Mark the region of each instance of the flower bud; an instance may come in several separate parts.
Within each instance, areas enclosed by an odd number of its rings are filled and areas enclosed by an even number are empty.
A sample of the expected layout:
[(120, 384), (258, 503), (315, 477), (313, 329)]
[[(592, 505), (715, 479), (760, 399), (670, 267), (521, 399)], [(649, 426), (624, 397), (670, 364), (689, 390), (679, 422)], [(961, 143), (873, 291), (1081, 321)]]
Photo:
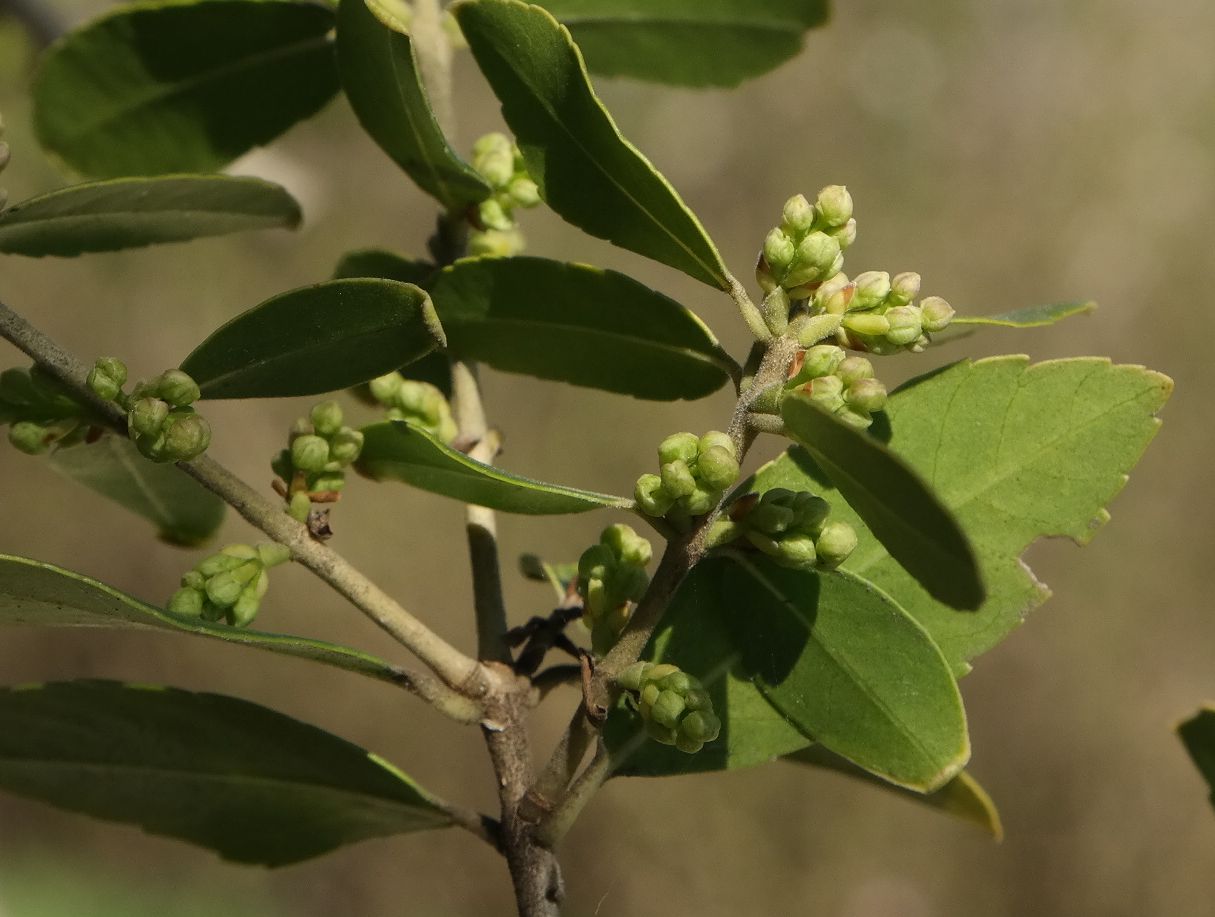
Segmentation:
[(846, 357), (845, 351), (840, 347), (833, 345), (819, 344), (807, 350), (798, 378), (813, 379), (834, 374), (836, 370)]
[(158, 435), (169, 413), (169, 405), (158, 398), (142, 397), (133, 404), (128, 414), (128, 429), (133, 436), (154, 437)]
[(794, 498), (792, 506), (795, 516), (793, 529), (800, 532), (818, 534), (830, 513), (830, 504), (821, 497), (807, 492), (798, 492)]
[(331, 400), (319, 403), (311, 409), (309, 417), (316, 433), (324, 437), (331, 437), (341, 429), (343, 421), (343, 412), (341, 406), (335, 401)]
[(196, 571), (205, 578), (210, 578), (220, 573), (232, 570), (248, 560), (222, 551), (205, 559), (196, 566)]
[(652, 547), (650, 542), (626, 524), (615, 524), (605, 529), (601, 536), (601, 543), (609, 547), (623, 563), (635, 566), (645, 566), (652, 558)]
[(717, 716), (710, 710), (698, 710), (690, 713), (681, 720), (679, 729), (681, 736), (689, 740), (703, 744), (717, 739), (720, 733), (721, 723)]
[(844, 404), (843, 398), (844, 384), (838, 376), (831, 375), (813, 379), (803, 390), (809, 394), (810, 398), (826, 410), (833, 412)]
[(502, 187), (510, 181), (515, 172), (514, 149), (511, 140), (503, 134), (494, 131), (478, 139), (473, 147), (473, 166), (493, 187)]
[(816, 543), (820, 566), (835, 567), (844, 561), (857, 548), (858, 540), (855, 530), (847, 523), (838, 521), (829, 523), (823, 527)]
[(342, 428), (334, 436), (330, 443), (330, 460), (345, 466), (352, 464), (359, 456), (364, 443), (364, 434), (360, 431), (349, 428)]
[(901, 346), (913, 344), (920, 336), (922, 332), (920, 308), (913, 306), (908, 305), (891, 308), (884, 314), (890, 324), (890, 328), (885, 337), (890, 343)]
[(580, 581), (585, 582), (594, 579), (602, 579), (606, 576), (607, 570), (615, 564), (616, 558), (609, 546), (601, 542), (586, 549), (581, 556), (578, 563), (578, 575)]
[(673, 691), (682, 697), (687, 692), (700, 684), (698, 679), (681, 670), (674, 671), (653, 679), (660, 689), (664, 691)]
[(839, 377), (845, 387), (851, 387), (861, 380), (874, 378), (874, 369), (872, 363), (867, 358), (856, 356), (850, 356), (843, 360), (835, 370), (835, 375)]
[(848, 330), (862, 335), (883, 336), (891, 326), (885, 316), (877, 313), (856, 312), (846, 315), (843, 321), (843, 326)]
[(278, 543), (271, 542), (259, 544), (255, 549), (257, 558), (265, 569), (269, 569), (290, 561), (291, 557), (291, 550), (286, 546)]
[(650, 719), (670, 729), (676, 728), (685, 710), (685, 704), (683, 699), (677, 692), (670, 690), (662, 690), (650, 708)]
[(789, 273), (784, 279), (782, 284), (787, 288), (793, 288), (817, 279), (825, 279), (834, 273), (832, 269), (840, 252), (839, 243), (826, 234), (816, 231), (808, 234), (798, 246), (796, 257)]
[(487, 229), (503, 231), (511, 229), (514, 225), (514, 221), (507, 212), (501, 201), (494, 196), (478, 204), (478, 222)]
[(841, 185), (830, 185), (821, 190), (815, 203), (815, 213), (820, 224), (829, 227), (839, 227), (844, 225), (852, 218), (853, 208), (853, 201), (846, 187)]
[(636, 662), (624, 668), (615, 678), (616, 683), (623, 689), (633, 691), (639, 691), (645, 679), (646, 672), (653, 667), (653, 663), (645, 662)]
[(290, 516), (297, 521), (303, 523), (307, 521), (311, 508), (311, 501), (307, 493), (303, 491), (298, 491), (292, 494), (288, 503), (287, 511)]
[(296, 468), (306, 472), (320, 472), (330, 460), (330, 447), (328, 442), (321, 437), (313, 434), (308, 434), (296, 438), (291, 446), (292, 462)]
[[(751, 529), (775, 536), (785, 532), (794, 523), (796, 516), (793, 508), (776, 502), (764, 499), (746, 517), (746, 525)], [(766, 497), (773, 492), (769, 491)]]
[(842, 316), (838, 314), (825, 313), (810, 317), (798, 331), (798, 342), (803, 347), (811, 347), (834, 334), (842, 324)]
[(167, 605), (167, 610), (174, 613), (194, 617), (201, 617), (205, 600), (205, 594), (197, 588), (183, 586), (174, 593)]
[(17, 421), (10, 426), (8, 435), (10, 443), (13, 447), (26, 454), (33, 455), (38, 455), (47, 451), (54, 439), (53, 433), (47, 428), (39, 424), (27, 421)]
[(162, 428), (162, 434), (164, 438), (163, 448), (166, 458), (176, 461), (189, 461), (202, 454), (211, 442), (211, 430), (208, 422), (195, 412), (175, 412), (169, 414)]
[(116, 400), (127, 380), (127, 368), (123, 362), (114, 357), (104, 357), (97, 360), (87, 376), (87, 384), (98, 396), (107, 401)]
[(950, 324), (956, 313), (952, 306), (943, 298), (935, 296), (930, 296), (921, 301), (920, 305), (923, 330), (931, 333), (943, 330)]
[(857, 236), (857, 223), (855, 219), (850, 219), (842, 226), (829, 230), (828, 234), (837, 241), (840, 247), (841, 251), (848, 249), (855, 241)]
[(666, 437), (660, 444), (658, 448), (659, 464), (665, 464), (678, 461), (691, 464), (698, 456), (698, 438), (695, 434), (688, 432), (680, 432)]
[(866, 271), (856, 277), (853, 281), (856, 287), (856, 293), (849, 307), (850, 311), (866, 311), (882, 305), (890, 291), (891, 285), (889, 274), (883, 271)]
[(639, 507), (648, 515), (655, 517), (663, 517), (669, 512), (675, 501), (674, 497), (664, 490), (660, 476), (652, 474), (645, 474), (639, 478), (635, 487), (634, 497)]
[(777, 551), (774, 558), (781, 565), (796, 569), (809, 569), (814, 567), (817, 557), (814, 538), (807, 534), (793, 534), (777, 541)]
[(661, 466), (660, 473), (664, 490), (676, 498), (680, 498), (690, 495), (696, 490), (697, 482), (687, 463), (681, 460), (676, 460)]
[(725, 432), (713, 430), (708, 432), (701, 437), (698, 442), (698, 454), (706, 451), (712, 448), (717, 447), (724, 449), (733, 457), (737, 457), (735, 445), (732, 439)]
[(394, 371), (371, 380), (369, 384), (369, 389), (373, 398), (382, 404), (387, 405), (394, 403), (398, 391), (404, 381), (399, 372)]
[(732, 452), (718, 446), (714, 446), (700, 453), (696, 466), (696, 475), (702, 483), (712, 490), (722, 491), (737, 481), (740, 473), (740, 467)]
[(870, 413), (881, 410), (886, 406), (887, 394), (885, 386), (877, 380), (871, 378), (860, 380), (847, 388), (844, 397), (849, 406), (863, 413)]
[(162, 400), (174, 407), (183, 407), (191, 404), (201, 396), (199, 387), (189, 375), (177, 369), (171, 369), (163, 373), (156, 382), (156, 392)]
[(713, 509), (716, 505), (720, 496), (720, 491), (714, 491), (698, 486), (692, 493), (680, 499), (680, 507), (690, 515), (695, 516), (703, 515)]
[(769, 266), (776, 275), (782, 275), (788, 268), (792, 262), (797, 252), (797, 247), (791, 238), (780, 228), (773, 228), (766, 236), (763, 247), (763, 256)]
[(521, 253), (526, 247), (523, 234), (515, 227), (505, 230), (470, 231), (468, 239), (468, 252), (471, 257), (510, 257)]
[(217, 574), (208, 580), (206, 586), (206, 596), (214, 604), (223, 608), (229, 608), (238, 600), (249, 578), (239, 575), (240, 568)]
[(921, 283), (921, 276), (914, 272), (905, 272), (895, 275), (891, 282), (891, 291), (888, 297), (888, 302), (894, 306), (901, 306), (909, 304), (919, 294)]
[(538, 186), (529, 176), (519, 176), (511, 180), (507, 188), (507, 193), (515, 205), (525, 208), (531, 208), (537, 206), (541, 201)]
[(344, 489), (346, 481), (345, 475), (341, 471), (324, 474), (318, 476), (312, 481), (310, 491), (317, 494), (324, 493), (334, 494), (339, 493)]
[(783, 228), (791, 235), (799, 236), (810, 230), (814, 222), (815, 212), (813, 207), (804, 195), (798, 194), (786, 200), (782, 210)]

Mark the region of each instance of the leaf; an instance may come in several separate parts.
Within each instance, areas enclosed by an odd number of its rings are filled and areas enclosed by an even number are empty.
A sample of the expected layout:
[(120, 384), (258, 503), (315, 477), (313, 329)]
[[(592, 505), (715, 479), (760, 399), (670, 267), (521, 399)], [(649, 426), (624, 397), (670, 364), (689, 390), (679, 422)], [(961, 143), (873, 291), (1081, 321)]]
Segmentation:
[(624, 498), (540, 482), (510, 473), (474, 460), (403, 421), (388, 421), (363, 428), (364, 446), (355, 468), (374, 480), (397, 480), (424, 490), (504, 512), (532, 515), (572, 514), (606, 507), (632, 509), (632, 501)]
[(688, 309), (624, 275), (584, 265), (562, 263), (539, 258), (468, 258), (442, 270), (429, 289), (448, 338), (450, 352), (460, 357), (485, 362), (495, 368), (649, 399), (666, 400), (703, 397), (720, 388), (730, 377), (731, 362), (704, 323)]
[(265, 144), (322, 108), (339, 89), (331, 39), (335, 15), (327, 5), (279, 0), (165, 0), (124, 6), (76, 30), (52, 46), (44, 58), (33, 88), (35, 129), (42, 146), (77, 172), (98, 178), (220, 169), (255, 146)]
[(502, 104), (503, 116), (515, 135), (528, 169), (548, 205), (562, 217), (588, 233), (678, 269), (710, 285), (730, 290), (732, 278), (702, 225), (663, 176), (622, 134), (591, 88), (582, 57), (567, 31), (546, 10), (514, 0), (467, 0), (453, 9), (477, 62)]
[(449, 145), (430, 106), (410, 36), (389, 29), (374, 16), (364, 0), (341, 0), (338, 13), (337, 46), (342, 85), (359, 121), (375, 141), (422, 189), (453, 211), (489, 198), (491, 189), (485, 180), (457, 155)]
[(258, 179), (211, 175), (118, 179), (72, 186), (37, 197), (0, 212), (0, 252), (32, 256), (74, 256), (90, 252), (104, 252), (256, 229), (298, 226), (302, 215), (295, 200), (281, 187)]
[(1177, 727), (1178, 734), (1198, 769), (1211, 788), (1210, 801), (1215, 806), (1215, 706), (1206, 706), (1192, 717)]
[(984, 602), (985, 590), (972, 545), (954, 517), (920, 475), (872, 437), (834, 419), (807, 397), (791, 393), (782, 403), (782, 414), (791, 437), (803, 445), (892, 556), (935, 598), (956, 609), (976, 609)]
[(452, 823), (434, 799), (402, 773), (366, 751), (327, 732), (244, 700), (165, 687), (98, 681), (79, 681), (0, 689), (0, 788), (72, 811), (139, 826), (151, 833), (178, 838), (212, 850), (229, 861), (270, 866), (289, 865), (364, 839), (443, 827)]
[(281, 397), (324, 393), (362, 383), (422, 357), (445, 342), (429, 296), (415, 285), (376, 279), (348, 279), (330, 281), (280, 294), (241, 314), (214, 332), (183, 361), (180, 367), (198, 382), (204, 398)]
[(951, 325), (997, 326), (1015, 328), (1032, 328), (1049, 326), (1075, 315), (1088, 314), (1096, 310), (1097, 304), (1091, 300), (1084, 302), (1060, 303), (1027, 307), (1003, 313), (984, 316), (956, 316), (952, 321)]
[(886, 411), (892, 433), (890, 448), (928, 482), (973, 538), (989, 593), (985, 603), (975, 614), (957, 615), (927, 594), (874, 537), (819, 467), (801, 450), (795, 448), (760, 470), (748, 486), (759, 493), (775, 487), (819, 492), (831, 503), (833, 516), (856, 526), (861, 544), (843, 566), (891, 595), (926, 628), (959, 674), (969, 668), (967, 661), (996, 645), (1050, 595), (1018, 558), (1040, 536), (1065, 536), (1085, 544), (1108, 518), (1105, 507), (1116, 495), (1160, 426), (1155, 416), (1171, 393), (1172, 381), (1158, 373), (1091, 357), (1030, 364), (1026, 356), (1008, 356), (958, 363), (909, 383), (891, 396)]
[(392, 665), (366, 653), (346, 647), (294, 636), (274, 634), (210, 623), (164, 611), (81, 574), (48, 563), (0, 553), (0, 625), (20, 625), (54, 627), (93, 627), (165, 630), (205, 637), (329, 665), (395, 684), (400, 683), (400, 672)]
[(539, 0), (538, 5), (545, 7), (572, 31), (592, 73), (687, 86), (735, 86), (747, 79), (765, 73), (801, 51), (803, 31), (824, 24), (829, 13), (827, 0), (684, 0)]
[(172, 465), (154, 463), (141, 456), (130, 439), (106, 434), (97, 443), (55, 450), (50, 459), (50, 466), (56, 471), (152, 522), (163, 540), (180, 546), (197, 546), (209, 540), (218, 529), (224, 517), (225, 507), (223, 501)]
[(334, 271), (332, 279), (375, 278), (414, 284), (425, 289), (437, 270), (436, 266), (429, 262), (409, 258), (387, 250), (370, 248), (350, 251), (343, 255)]
[(973, 824), (985, 830), (997, 843), (1003, 839), (1003, 828), (999, 813), (990, 796), (970, 773), (965, 769), (933, 793), (924, 794), (898, 787), (870, 774), (818, 745), (811, 746), (787, 756), (784, 760), (797, 764), (830, 770), (863, 781), (872, 786), (886, 790), (905, 799), (937, 809), (943, 813)]

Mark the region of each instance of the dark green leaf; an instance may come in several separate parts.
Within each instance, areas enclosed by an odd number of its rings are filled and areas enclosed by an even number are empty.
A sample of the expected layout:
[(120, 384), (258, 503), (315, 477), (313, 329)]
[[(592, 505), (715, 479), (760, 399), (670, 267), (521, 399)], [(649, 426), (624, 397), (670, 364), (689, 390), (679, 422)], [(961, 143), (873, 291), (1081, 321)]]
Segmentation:
[(232, 861), (270, 866), (289, 865), (361, 840), (447, 826), (452, 822), (437, 803), (405, 775), (357, 746), (324, 731), (246, 701), (164, 687), (95, 681), (81, 681), (0, 689), (0, 787), (75, 812), (138, 825), (150, 833), (169, 836), (203, 846)]
[(211, 538), (223, 520), (225, 508), (223, 501), (172, 465), (154, 463), (141, 456), (128, 438), (107, 434), (95, 443), (56, 450), (50, 458), (51, 468), (152, 522), (157, 527), (159, 536), (167, 542), (184, 546), (196, 546)]
[(416, 259), (412, 259), (384, 249), (361, 249), (348, 252), (343, 255), (334, 271), (333, 279), (375, 278), (415, 284), (425, 289), (437, 270), (432, 263)]
[(74, 170), (97, 178), (219, 169), (253, 147), (267, 143), (326, 104), (339, 90), (330, 32), (334, 24), (333, 10), (322, 4), (276, 0), (169, 0), (122, 7), (75, 31), (53, 46), (43, 61), (34, 86), (34, 125), (42, 145)]
[(1210, 800), (1215, 806), (1215, 705), (1203, 708), (1191, 718), (1178, 726), (1178, 733), (1192, 759), (1211, 789)]
[(729, 381), (731, 362), (706, 326), (688, 309), (624, 275), (584, 265), (563, 263), (537, 258), (482, 258), (463, 260), (443, 270), (429, 287), (453, 354), (486, 363), (500, 369), (656, 400), (704, 397)]
[(213, 175), (194, 175), (110, 180), (73, 186), (25, 201), (0, 213), (0, 252), (33, 256), (74, 256), (89, 252), (104, 252), (256, 229), (297, 226), (301, 218), (298, 203), (280, 186), (256, 179)]
[(445, 342), (428, 295), (414, 285), (379, 279), (348, 279), (331, 281), (283, 293), (234, 318), (211, 335), (184, 360), (180, 367), (198, 382), (204, 398), (236, 398), (290, 396), (324, 393), (362, 383), (420, 358)]
[(836, 420), (804, 395), (791, 394), (782, 402), (782, 415), (791, 436), (801, 442), (891, 555), (911, 573), (933, 597), (955, 608), (976, 610), (985, 599), (985, 589), (971, 544), (950, 511), (943, 506), (928, 484), (898, 457), (872, 437)]
[(337, 45), (342, 84), (359, 121), (379, 146), (425, 191), (450, 209), (457, 210), (487, 198), (492, 191), (486, 182), (451, 149), (438, 124), (427, 97), (410, 36), (389, 29), (374, 16), (364, 0), (341, 0), (338, 16)]
[(594, 235), (678, 269), (713, 286), (729, 290), (732, 278), (703, 227), (663, 176), (621, 133), (591, 88), (581, 55), (568, 33), (546, 10), (514, 0), (465, 0), (454, 11), (479, 65), (502, 104), (503, 116), (515, 134), (529, 170), (549, 206), (569, 222)]
[(886, 790), (905, 799), (937, 809), (943, 813), (978, 826), (990, 834), (995, 841), (1003, 839), (1003, 829), (999, 813), (990, 796), (968, 771), (964, 770), (936, 791), (926, 794), (898, 787), (868, 773), (819, 745), (813, 745), (785, 757), (786, 761), (833, 771), (863, 781), (872, 786)]
[(952, 325), (995, 326), (1017, 328), (1029, 328), (1049, 326), (1072, 316), (1091, 313), (1097, 309), (1097, 303), (1090, 301), (1085, 302), (1061, 303), (1028, 307), (997, 314), (982, 316), (959, 315), (953, 319)]
[(421, 489), (504, 512), (534, 515), (571, 514), (607, 507), (630, 509), (633, 502), (624, 498), (535, 481), (476, 461), (440, 442), (426, 433), (402, 421), (389, 421), (364, 427), (364, 446), (356, 467), (362, 473), (376, 480), (398, 480)]
[(965, 716), (951, 668), (926, 632), (889, 597), (863, 581), (848, 574), (789, 570), (759, 556), (729, 564), (723, 573), (723, 602), (733, 610), (728, 621), (744, 667), (766, 698), (808, 737), (887, 781), (923, 792), (937, 789), (959, 772), (970, 756)]
[(824, 24), (828, 15), (828, 0), (671, 0), (539, 0), (538, 5), (545, 7), (570, 28), (593, 73), (688, 86), (735, 86), (744, 80), (765, 73), (795, 55), (801, 49), (803, 31)]
[(219, 624), (213, 624), (163, 611), (86, 576), (49, 564), (21, 557), (0, 554), (0, 625), (20, 625), (54, 627), (101, 627), (125, 629), (156, 629), (196, 635), (334, 666), (391, 683), (399, 683), (401, 673), (394, 666), (366, 653), (346, 647), (288, 635), (271, 634)]
[(967, 670), (969, 660), (996, 645), (1050, 594), (1018, 558), (1040, 536), (1065, 536), (1085, 544), (1108, 517), (1105, 507), (1120, 490), (1160, 425), (1155, 417), (1172, 391), (1171, 379), (1137, 366), (1116, 366), (1097, 358), (1052, 361), (1031, 366), (1025, 356), (962, 362), (914, 381), (893, 394), (886, 411), (892, 433), (889, 445), (928, 482), (973, 537), (988, 589), (988, 600), (976, 614), (958, 615), (931, 597), (890, 555), (806, 452), (796, 448), (759, 471), (749, 486), (759, 492), (778, 487), (819, 492), (832, 504), (832, 515), (855, 526), (861, 544), (843, 566), (891, 595), (926, 628), (959, 674)]

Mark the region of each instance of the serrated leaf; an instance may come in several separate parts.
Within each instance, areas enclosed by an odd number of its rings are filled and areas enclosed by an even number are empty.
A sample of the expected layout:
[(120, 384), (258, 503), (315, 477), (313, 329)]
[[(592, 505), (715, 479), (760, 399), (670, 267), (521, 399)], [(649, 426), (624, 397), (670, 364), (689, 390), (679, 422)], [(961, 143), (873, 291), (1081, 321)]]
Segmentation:
[(76, 171), (96, 178), (220, 169), (253, 147), (267, 143), (299, 121), (316, 113), (338, 92), (338, 80), (330, 33), (335, 15), (326, 5), (284, 0), (163, 0), (122, 7), (72, 32), (52, 46), (42, 62), (33, 88), (35, 129), (42, 145)]
[(445, 341), (428, 294), (414, 285), (375, 279), (348, 279), (331, 281), (282, 293), (239, 315), (213, 333), (182, 362), (181, 366), (198, 384), (204, 398), (282, 397), (323, 393), (357, 385), (425, 356)]
[(1040, 537), (1065, 536), (1085, 544), (1108, 517), (1105, 507), (1121, 489), (1160, 425), (1155, 416), (1170, 395), (1173, 382), (1161, 374), (1096, 358), (1058, 360), (1031, 365), (1024, 355), (962, 362), (912, 381), (892, 395), (886, 410), (892, 434), (889, 447), (930, 484), (971, 535), (984, 573), (989, 597), (977, 613), (960, 616), (932, 598), (892, 557), (804, 450), (794, 449), (763, 468), (745, 487), (761, 492), (777, 486), (820, 493), (832, 504), (833, 517), (852, 523), (862, 540), (843, 567), (898, 598), (902, 606), (927, 629), (958, 673), (968, 670), (968, 661), (998, 643), (1050, 594), (1018, 559), (1025, 549)]
[(447, 446), (425, 432), (402, 421), (388, 421), (363, 428), (364, 446), (355, 468), (374, 480), (396, 480), (424, 490), (504, 512), (533, 515), (547, 515), (579, 513), (606, 507), (632, 509), (633, 502), (625, 498), (536, 481), (481, 463)]
[(205, 637), (329, 665), (395, 684), (400, 682), (400, 670), (369, 654), (343, 646), (289, 635), (272, 634), (208, 622), (167, 612), (84, 575), (48, 563), (0, 553), (0, 624), (54, 627), (92, 627), (163, 630)]
[(712, 286), (730, 290), (731, 276), (704, 228), (667, 181), (639, 151), (625, 139), (591, 87), (582, 56), (567, 31), (546, 10), (515, 0), (466, 0), (453, 9), (475, 58), (502, 104), (503, 117), (514, 132), (528, 168), (547, 204), (564, 219), (591, 234), (680, 270)]
[(388, 28), (374, 16), (364, 0), (341, 0), (338, 14), (337, 49), (343, 88), (359, 121), (376, 143), (425, 191), (449, 209), (457, 210), (490, 197), (491, 188), (449, 145), (430, 106), (410, 36)]
[(301, 218), (298, 204), (282, 187), (259, 179), (211, 175), (119, 179), (76, 185), (27, 200), (0, 213), (0, 252), (38, 257), (47, 256), (69, 257), (91, 252), (105, 252), (265, 228), (296, 228)]
[(925, 794), (895, 786), (865, 771), (818, 745), (811, 746), (787, 756), (784, 760), (801, 765), (830, 770), (864, 782), (871, 786), (886, 790), (906, 800), (936, 809), (945, 814), (973, 824), (986, 831), (997, 842), (1003, 839), (1003, 827), (998, 810), (990, 796), (981, 785), (968, 771), (964, 770), (934, 792)]
[(361, 840), (448, 826), (452, 822), (437, 803), (409, 778), (365, 750), (324, 731), (252, 703), (215, 694), (193, 693), (174, 688), (96, 681), (81, 681), (0, 689), (0, 788), (72, 811), (140, 826), (150, 833), (174, 837), (209, 849), (231, 861), (270, 866), (289, 865)]
[(440, 272), (429, 287), (453, 355), (487, 363), (495, 368), (655, 400), (693, 399), (708, 395), (730, 380), (730, 362), (713, 335), (695, 314), (674, 301), (624, 275), (590, 266), (529, 257), (464, 259)]
[(1097, 303), (1090, 301), (1085, 302), (1061, 303), (1027, 307), (1006, 312), (983, 316), (959, 315), (953, 319), (951, 325), (994, 326), (1016, 328), (1031, 328), (1049, 326), (1072, 316), (1091, 313), (1097, 309)]
[(986, 593), (972, 545), (954, 517), (920, 475), (871, 436), (836, 420), (808, 397), (792, 393), (783, 400), (781, 410), (789, 434), (809, 452), (891, 555), (935, 598), (954, 608), (972, 610), (980, 607)]
[(1206, 706), (1195, 715), (1178, 726), (1177, 731), (1190, 756), (1211, 789), (1210, 802), (1215, 806), (1215, 706)]
[(223, 501), (172, 465), (154, 463), (141, 456), (130, 439), (106, 434), (96, 443), (55, 450), (50, 459), (50, 466), (56, 471), (148, 520), (157, 526), (159, 537), (172, 544), (194, 546), (204, 543), (215, 534), (223, 520), (225, 509)]
[(538, 5), (545, 7), (570, 29), (593, 73), (688, 86), (735, 86), (744, 80), (765, 73), (799, 53), (805, 30), (824, 24), (829, 14), (826, 0), (684, 0), (539, 0)]

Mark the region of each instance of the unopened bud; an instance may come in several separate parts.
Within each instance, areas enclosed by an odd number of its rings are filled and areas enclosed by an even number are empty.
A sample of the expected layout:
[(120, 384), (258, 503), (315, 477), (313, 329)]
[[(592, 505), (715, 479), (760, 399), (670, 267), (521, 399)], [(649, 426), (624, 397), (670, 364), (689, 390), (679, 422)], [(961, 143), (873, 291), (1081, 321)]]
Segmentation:
[(829, 230), (828, 234), (837, 241), (840, 247), (841, 251), (847, 250), (855, 241), (857, 236), (857, 223), (855, 219), (850, 219), (847, 223), (842, 226)]
[(158, 435), (169, 413), (169, 405), (158, 398), (143, 397), (133, 404), (128, 414), (128, 428), (132, 435), (150, 437)]
[(309, 416), (316, 433), (324, 437), (328, 437), (335, 434), (341, 429), (343, 421), (343, 411), (338, 402), (331, 400), (319, 403), (312, 408)]
[(514, 226), (514, 222), (507, 212), (502, 203), (496, 198), (490, 198), (478, 204), (478, 218), (481, 225), (488, 229), (503, 231), (510, 229)]
[(831, 375), (813, 379), (804, 389), (809, 394), (810, 398), (826, 410), (833, 412), (844, 404), (843, 399), (844, 384), (838, 376)]
[(780, 228), (773, 228), (766, 236), (763, 247), (763, 255), (768, 264), (777, 275), (783, 274), (793, 261), (797, 253), (797, 247), (791, 238)]
[(737, 457), (736, 447), (732, 439), (725, 432), (713, 430), (706, 433), (698, 440), (698, 453), (702, 453), (712, 448), (717, 447), (724, 449), (733, 457)]
[(886, 334), (890, 327), (889, 322), (884, 315), (874, 313), (859, 312), (851, 313), (844, 318), (843, 325), (847, 330), (863, 335), (874, 336), (881, 336)]
[(888, 273), (883, 271), (867, 271), (857, 276), (853, 282), (856, 287), (856, 293), (849, 307), (850, 310), (863, 311), (872, 309), (882, 304), (891, 290), (891, 281)]
[(680, 500), (680, 505), (689, 515), (696, 516), (702, 515), (712, 510), (717, 503), (721, 492), (698, 486), (693, 492)]
[(852, 218), (853, 208), (853, 201), (846, 187), (841, 185), (830, 185), (821, 190), (816, 201), (815, 210), (818, 220), (822, 225), (833, 228), (843, 226)]
[(174, 593), (167, 605), (167, 610), (174, 613), (194, 617), (201, 616), (205, 600), (205, 594), (200, 589), (183, 586)]
[(793, 288), (817, 279), (831, 276), (831, 269), (840, 253), (840, 248), (838, 242), (822, 232), (815, 231), (808, 234), (799, 245), (792, 269), (782, 284), (789, 288)]
[(330, 460), (330, 450), (329, 443), (321, 437), (313, 434), (308, 434), (296, 438), (291, 446), (292, 462), (296, 468), (306, 472), (320, 472)]
[(836, 370), (846, 357), (846, 352), (841, 348), (834, 345), (821, 344), (808, 348), (798, 378), (813, 379), (834, 374)]
[(852, 526), (844, 522), (837, 521), (829, 523), (823, 527), (816, 544), (820, 565), (828, 567), (839, 566), (857, 547), (858, 539), (855, 531)]
[(471, 257), (510, 257), (521, 253), (525, 247), (524, 235), (516, 227), (505, 230), (490, 229), (470, 232), (468, 240), (468, 250)]
[(922, 321), (920, 309), (914, 306), (907, 305), (896, 307), (888, 310), (885, 315), (890, 324), (890, 328), (885, 337), (890, 343), (902, 346), (914, 343), (920, 336), (922, 332)]
[(387, 405), (391, 404), (395, 401), (396, 395), (404, 380), (400, 373), (395, 371), (376, 378), (370, 381), (369, 388), (372, 397), (382, 404)]
[(695, 491), (697, 483), (687, 463), (681, 460), (677, 460), (661, 466), (660, 473), (663, 487), (668, 493), (677, 498), (688, 496)]
[(943, 298), (936, 296), (929, 296), (920, 302), (923, 330), (931, 333), (943, 330), (950, 324), (956, 313), (952, 306)]
[(8, 435), (10, 443), (13, 447), (26, 454), (33, 455), (38, 455), (46, 452), (54, 438), (53, 433), (47, 428), (35, 423), (27, 421), (17, 421), (10, 426)]
[(163, 448), (166, 457), (175, 461), (189, 461), (201, 455), (209, 446), (211, 439), (211, 430), (207, 421), (195, 412), (170, 412), (161, 430), (164, 439)]
[(701, 482), (712, 490), (722, 491), (737, 481), (741, 467), (731, 451), (716, 445), (701, 452), (697, 461), (696, 472)]
[(815, 305), (827, 313), (841, 315), (848, 311), (851, 306), (856, 294), (856, 287), (844, 273), (838, 273), (818, 287), (814, 295)]
[(635, 487), (634, 496), (639, 507), (648, 515), (655, 517), (665, 516), (673, 506), (675, 499), (672, 495), (666, 492), (662, 485), (662, 480), (658, 475), (646, 474), (640, 477)]
[(90, 371), (86, 380), (89, 387), (100, 397), (108, 401), (116, 400), (127, 380), (127, 368), (123, 362), (114, 357), (104, 357), (98, 359)]
[(173, 407), (183, 407), (191, 404), (201, 396), (199, 387), (189, 375), (177, 369), (171, 369), (162, 374), (156, 384), (156, 391), (160, 398)]
[(814, 540), (809, 534), (794, 534), (785, 537), (777, 542), (777, 551), (774, 557), (781, 565), (797, 569), (810, 569), (816, 564), (817, 554)]
[(921, 285), (921, 276), (915, 272), (903, 272), (894, 276), (891, 282), (891, 290), (887, 301), (894, 306), (908, 305), (919, 293)]
[(658, 448), (659, 464), (665, 464), (677, 461), (691, 463), (696, 459), (699, 448), (699, 439), (695, 434), (688, 432), (680, 432), (666, 437), (660, 444)]
[(364, 434), (360, 431), (348, 428), (342, 428), (334, 436), (330, 443), (330, 460), (346, 467), (356, 460), (360, 454), (364, 443)]
[(515, 205), (525, 208), (531, 208), (537, 206), (541, 200), (537, 184), (530, 178), (526, 176), (520, 176), (513, 179), (508, 185), (507, 192)]
[(885, 407), (887, 399), (887, 393), (884, 385), (876, 379), (869, 378), (860, 380), (848, 387), (845, 393), (845, 401), (853, 408), (863, 412), (870, 413), (881, 410)]
[(787, 199), (782, 211), (783, 227), (789, 234), (800, 235), (810, 230), (814, 222), (815, 216), (814, 208), (804, 195), (799, 194)]
[(840, 379), (845, 387), (851, 387), (861, 380), (874, 378), (874, 369), (871, 362), (867, 358), (856, 356), (849, 356), (837, 366), (835, 373)]

